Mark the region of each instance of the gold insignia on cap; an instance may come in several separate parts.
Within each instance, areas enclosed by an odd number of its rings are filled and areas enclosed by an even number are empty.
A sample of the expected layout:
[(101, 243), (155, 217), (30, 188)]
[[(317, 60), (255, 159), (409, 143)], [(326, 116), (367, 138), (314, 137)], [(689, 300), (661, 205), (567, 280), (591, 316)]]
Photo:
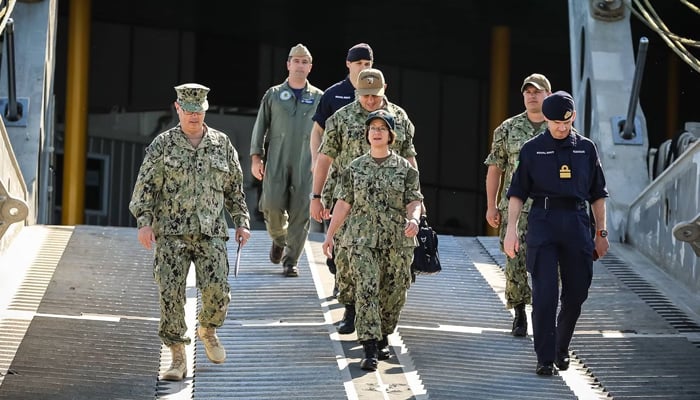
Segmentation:
[(568, 110), (564, 113), (564, 120), (566, 120), (570, 119), (572, 115), (572, 111)]

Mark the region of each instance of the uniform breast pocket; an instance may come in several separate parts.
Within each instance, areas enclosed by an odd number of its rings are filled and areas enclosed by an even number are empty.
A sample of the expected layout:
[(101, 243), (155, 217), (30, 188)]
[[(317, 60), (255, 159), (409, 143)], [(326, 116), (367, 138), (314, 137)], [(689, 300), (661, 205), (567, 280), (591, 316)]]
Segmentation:
[(405, 177), (401, 175), (395, 175), (390, 177), (386, 177), (387, 182), (389, 190), (393, 195), (400, 195), (404, 192), (405, 188), (405, 184), (404, 183)]
[(404, 194), (406, 190), (405, 182), (406, 176), (402, 172), (397, 174), (387, 175), (382, 178), (386, 186), (386, 201), (389, 207), (396, 209), (403, 209), (404, 205)]
[(371, 176), (359, 173), (357, 173), (353, 176), (352, 183), (352, 187), (356, 197), (367, 199), (376, 194), (376, 182)]
[(172, 153), (174, 154), (165, 155), (163, 160), (165, 168), (175, 170), (181, 170), (183, 167), (183, 160), (182, 156), (176, 153)]
[(223, 190), (224, 183), (227, 176), (229, 172), (229, 167), (227, 162), (225, 158), (221, 157), (212, 157), (210, 164), (210, 171), (212, 178), (212, 187), (219, 190)]

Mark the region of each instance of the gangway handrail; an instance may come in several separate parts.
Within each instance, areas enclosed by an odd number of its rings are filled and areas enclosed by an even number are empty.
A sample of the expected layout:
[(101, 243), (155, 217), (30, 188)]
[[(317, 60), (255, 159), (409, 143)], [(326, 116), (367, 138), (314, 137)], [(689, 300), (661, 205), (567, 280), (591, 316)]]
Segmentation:
[(622, 139), (629, 140), (633, 138), (640, 133), (634, 131), (634, 122), (636, 111), (639, 101), (639, 96), (642, 78), (645, 64), (648, 45), (649, 41), (646, 37), (642, 37), (639, 41), (637, 60), (634, 74), (632, 91), (628, 107), (627, 114), (621, 134)]
[[(0, 240), (11, 223), (18, 222), (25, 220), (28, 214), (28, 208), (26, 202), (28, 195), (28, 190), (18, 162), (10, 141), (8, 133), (2, 118), (0, 118), (0, 236)], [(12, 12), (15, 6), (16, 0), (0, 0), (0, 35), (4, 34), (8, 22), (11, 18)]]
[[(12, 147), (4, 122), (0, 119), (0, 135), (2, 139), (0, 142), (0, 161), (0, 180), (0, 240), (11, 223), (23, 221), (28, 216), (28, 208), (26, 202), (28, 194), (28, 190), (23, 176)], [(10, 168), (4, 168), (9, 164)], [(8, 186), (4, 187), (7, 181)]]

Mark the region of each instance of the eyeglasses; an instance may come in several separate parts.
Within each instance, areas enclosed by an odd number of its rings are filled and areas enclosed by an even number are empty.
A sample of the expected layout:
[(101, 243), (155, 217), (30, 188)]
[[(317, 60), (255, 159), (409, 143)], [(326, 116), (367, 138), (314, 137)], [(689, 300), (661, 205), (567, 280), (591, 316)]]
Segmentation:
[(370, 126), (369, 129), (371, 131), (383, 132), (387, 132), (390, 130), (386, 127), (382, 126)]

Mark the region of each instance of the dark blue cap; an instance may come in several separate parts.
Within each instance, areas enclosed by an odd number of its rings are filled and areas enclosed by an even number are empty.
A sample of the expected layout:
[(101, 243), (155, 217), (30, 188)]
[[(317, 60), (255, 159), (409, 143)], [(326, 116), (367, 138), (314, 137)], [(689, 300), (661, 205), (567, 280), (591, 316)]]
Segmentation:
[(365, 125), (369, 126), (372, 120), (377, 119), (381, 119), (385, 121), (389, 128), (393, 131), (395, 128), (394, 116), (390, 113), (385, 110), (377, 110), (370, 113), (365, 121)]
[(548, 120), (557, 121), (566, 121), (572, 118), (575, 108), (573, 97), (568, 92), (562, 91), (558, 91), (553, 93), (545, 98), (542, 105), (542, 111), (544, 115)]
[(359, 43), (349, 49), (346, 59), (348, 61), (353, 62), (361, 60), (366, 60), (373, 61), (373, 50), (368, 44), (364, 43)]

